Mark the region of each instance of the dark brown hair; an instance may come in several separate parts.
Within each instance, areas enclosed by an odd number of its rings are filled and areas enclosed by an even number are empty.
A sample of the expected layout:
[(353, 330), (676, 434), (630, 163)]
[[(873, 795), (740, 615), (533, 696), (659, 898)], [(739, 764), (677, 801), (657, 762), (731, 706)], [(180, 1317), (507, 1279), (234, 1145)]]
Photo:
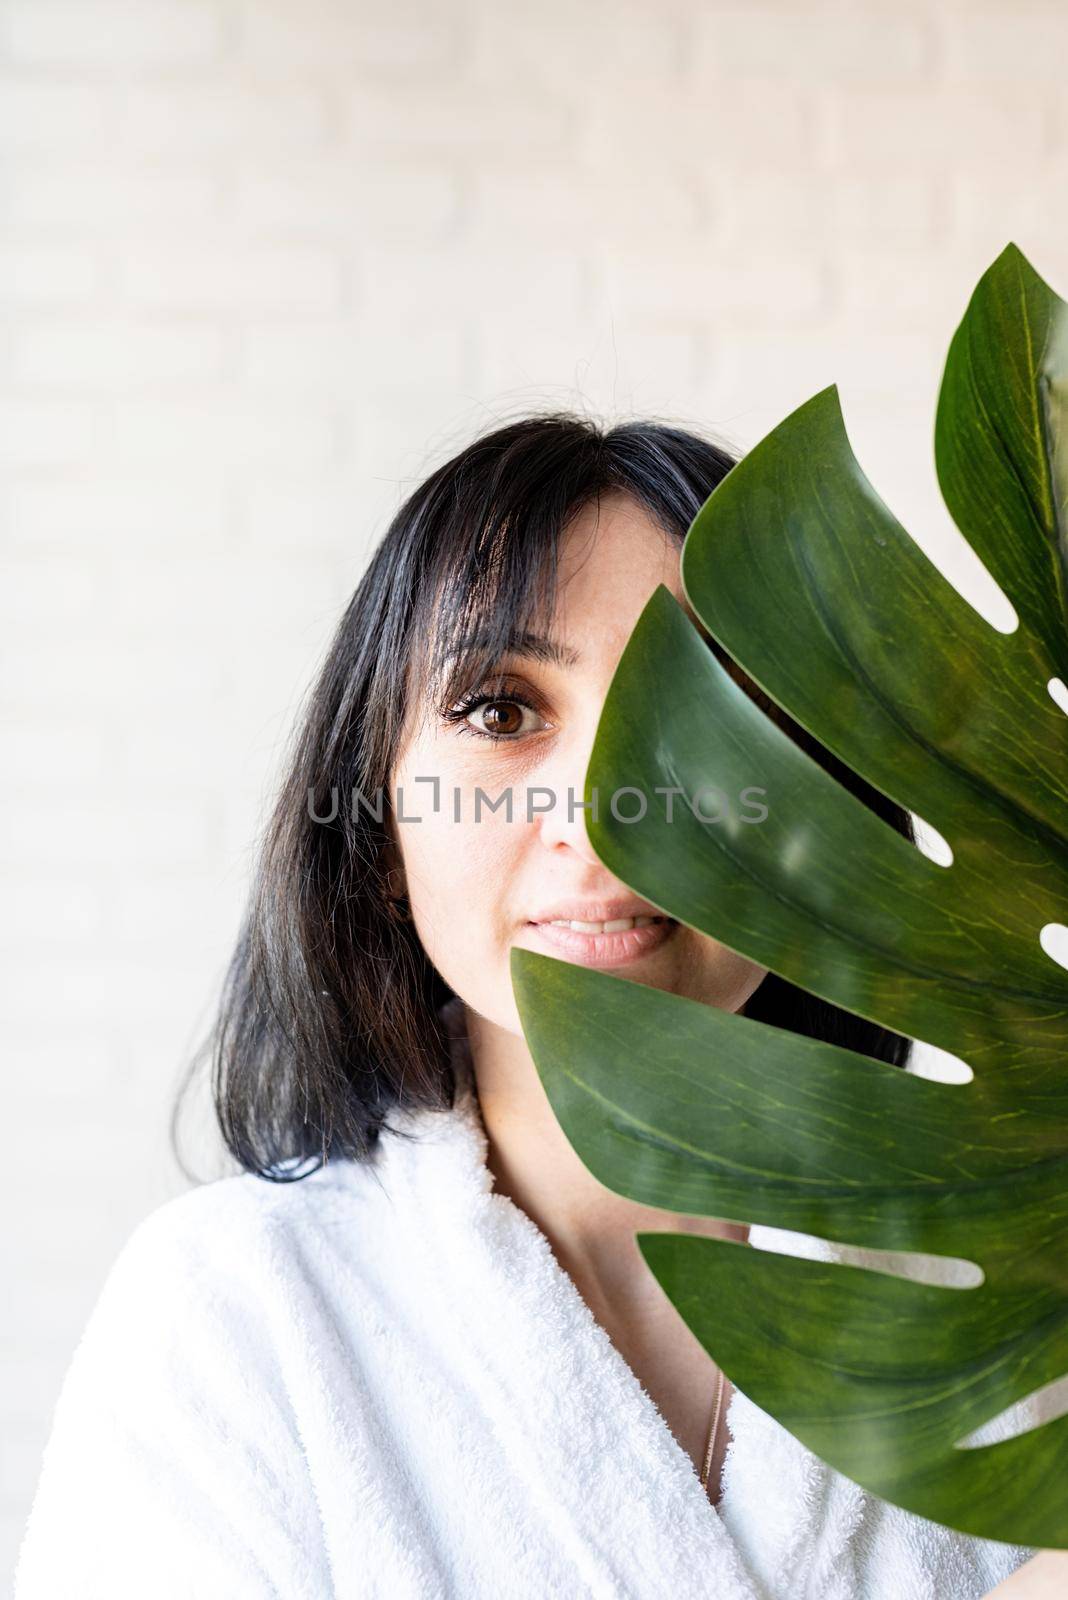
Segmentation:
[[(332, 1158), (368, 1159), (393, 1108), (449, 1108), (455, 1087), (439, 1008), (453, 993), (433, 968), (412, 925), (387, 916), (384, 878), (389, 818), (372, 804), (340, 805), (330, 822), (331, 796), (387, 796), (413, 684), (433, 683), (444, 702), (500, 658), (508, 634), (551, 612), (561, 538), (572, 518), (604, 493), (626, 492), (680, 545), (698, 509), (737, 460), (725, 447), (661, 422), (633, 421), (604, 430), (581, 416), (558, 412), (518, 420), (477, 439), (429, 475), (398, 509), (346, 608), (293, 735), (284, 778), (261, 844), (248, 904), (212, 1031), (192, 1063), (172, 1120), (172, 1141), (183, 1095), (200, 1061), (210, 1059), (214, 1108), (226, 1147), (243, 1169), (277, 1181), (297, 1180)], [(745, 1007), (750, 1017), (902, 1066), (911, 1042), (867, 1020), (848, 1013), (769, 973)], [(713, 642), (711, 647), (755, 701), (838, 781), (902, 834), (914, 840), (910, 815), (855, 775), (771, 702)]]

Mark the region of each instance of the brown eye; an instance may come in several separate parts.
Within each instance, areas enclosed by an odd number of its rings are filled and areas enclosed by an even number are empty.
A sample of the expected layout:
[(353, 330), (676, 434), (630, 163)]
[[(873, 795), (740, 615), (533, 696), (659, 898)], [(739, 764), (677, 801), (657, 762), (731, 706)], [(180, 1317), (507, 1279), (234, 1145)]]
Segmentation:
[[(543, 731), (547, 726), (534, 706), (526, 699), (516, 693), (497, 695), (477, 690), (444, 713), (445, 720), (453, 725), (458, 733), (496, 742), (514, 742), (530, 733)], [(524, 721), (528, 716), (535, 721), (535, 725)]]
[(522, 725), (522, 710), (515, 701), (496, 700), (484, 703), (480, 709), (483, 717), (483, 726), (488, 733), (505, 735), (518, 733)]

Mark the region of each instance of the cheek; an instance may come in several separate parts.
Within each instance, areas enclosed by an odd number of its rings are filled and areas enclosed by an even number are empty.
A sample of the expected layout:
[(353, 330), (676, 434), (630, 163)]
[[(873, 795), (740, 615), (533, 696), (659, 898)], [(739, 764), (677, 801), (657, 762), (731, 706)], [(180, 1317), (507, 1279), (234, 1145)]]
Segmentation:
[(398, 826), (406, 869), (407, 883), (416, 929), (430, 959), (450, 984), (462, 992), (462, 983), (455, 981), (457, 965), (477, 960), (484, 965), (488, 955), (507, 936), (511, 886), (520, 848), (520, 828), (484, 813), (477, 824), (473, 819), (471, 806), (463, 804), (459, 823), (452, 818), (452, 790), (443, 785), (441, 811), (435, 816), (428, 802), (422, 822)]
[(680, 992), (721, 1008), (737, 1011), (754, 994), (769, 970), (709, 937), (691, 930), (685, 930), (687, 937), (679, 946), (680, 964), (685, 976)]
[[(391, 798), (396, 806), (398, 783), (402, 789), (403, 810), (394, 814), (395, 836), (404, 866), (414, 930), (427, 958), (444, 982), (476, 1011), (517, 1032), (518, 1024), (511, 988), (509, 953), (522, 910), (523, 864), (537, 834), (522, 821), (522, 809), (513, 805), (513, 821), (509, 824), (505, 807), (495, 814), (483, 803), (476, 823), (474, 809), (474, 788), (495, 801), (505, 787), (520, 783), (512, 762), (490, 761), (480, 749), (469, 750), (465, 744), (430, 738), (409, 747), (391, 782)], [(437, 776), (439, 783), (437, 811), (432, 783), (415, 781), (418, 776)], [(456, 818), (456, 792), (460, 794), (458, 822)], [(403, 816), (423, 819), (405, 823)]]
[(731, 1009), (740, 1009), (753, 995), (768, 974), (769, 969), (733, 952), (729, 952), (732, 965), (731, 969), (734, 989), (730, 1002)]

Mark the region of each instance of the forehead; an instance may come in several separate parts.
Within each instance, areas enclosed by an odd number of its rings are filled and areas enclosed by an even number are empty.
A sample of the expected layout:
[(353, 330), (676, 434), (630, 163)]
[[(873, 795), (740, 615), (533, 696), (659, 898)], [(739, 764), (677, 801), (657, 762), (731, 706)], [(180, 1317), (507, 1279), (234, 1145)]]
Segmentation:
[(600, 623), (614, 614), (632, 623), (657, 584), (664, 583), (684, 605), (679, 564), (681, 533), (668, 531), (634, 496), (614, 489), (594, 497), (573, 511), (553, 536), (547, 537), (544, 525), (536, 548), (529, 545), (523, 529), (500, 529), (494, 557), (471, 584), (469, 574), (451, 571), (440, 575), (435, 599), (413, 632), (410, 682), (419, 698), (450, 697), (461, 691), (461, 681), (483, 674), (509, 654), (562, 667), (577, 666), (585, 621), (595, 614)]
[(584, 629), (595, 619), (599, 628), (617, 618), (629, 631), (657, 586), (666, 586), (692, 615), (683, 591), (680, 564), (681, 538), (668, 532), (641, 506), (626, 497), (618, 496), (583, 509), (562, 539), (558, 580), (546, 631), (581, 642)]
[(593, 609), (603, 613), (615, 606), (625, 610), (638, 595), (650, 593), (658, 583), (664, 583), (681, 595), (680, 553), (682, 541), (671, 535), (643, 507), (624, 496), (615, 495), (583, 508), (561, 537), (557, 581), (553, 598), (552, 617), (562, 627), (572, 612), (571, 626), (581, 626), (580, 615)]
[(585, 504), (574, 514), (561, 534), (561, 560), (575, 561), (593, 549), (609, 551), (616, 546), (630, 545), (635, 551), (646, 551), (652, 557), (659, 558), (670, 549), (677, 559), (680, 541), (665, 530), (663, 526), (641, 502), (625, 492), (612, 490)]

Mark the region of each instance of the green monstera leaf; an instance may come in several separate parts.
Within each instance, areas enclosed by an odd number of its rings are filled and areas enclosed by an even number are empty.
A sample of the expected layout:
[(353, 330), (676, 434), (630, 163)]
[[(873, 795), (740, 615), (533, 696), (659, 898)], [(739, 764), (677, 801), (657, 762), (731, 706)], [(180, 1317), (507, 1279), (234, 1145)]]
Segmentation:
[[(829, 1002), (963, 1059), (974, 1075), (967, 1084), (939, 1082), (854, 1052), (599, 971), (516, 948), (511, 970), (523, 1028), (554, 1113), (580, 1158), (606, 1187), (655, 1207), (792, 1230), (844, 1245), (974, 1262), (971, 1287), (685, 1234), (639, 1233), (642, 1255), (683, 1318), (733, 1382), (816, 1454), (875, 1495), (967, 1534), (1041, 1547), (1068, 1547), (1068, 1414), (990, 1445), (967, 1442), (979, 1427), (1068, 1371), (1068, 976), (1039, 940), (1068, 914), (1068, 722), (1048, 686), (1068, 676), (1066, 498), (1066, 307), (1011, 245), (981, 278), (950, 348), (938, 408), (935, 455), (943, 494), (960, 528), (1017, 610), (1016, 630), (997, 632), (958, 595), (901, 527), (857, 466), (833, 387), (806, 402), (735, 466), (696, 516), (681, 554), (685, 595), (706, 629), (767, 695), (858, 775), (937, 830), (952, 850), (951, 865), (937, 864), (834, 780), (736, 685), (673, 594), (662, 585), (649, 600), (619, 662), (597, 731), (584, 797), (621, 795), (587, 822), (596, 853), (622, 881), (661, 909)], [(757, 786), (766, 815), (747, 805), (711, 808), (704, 791), (736, 797)]]

